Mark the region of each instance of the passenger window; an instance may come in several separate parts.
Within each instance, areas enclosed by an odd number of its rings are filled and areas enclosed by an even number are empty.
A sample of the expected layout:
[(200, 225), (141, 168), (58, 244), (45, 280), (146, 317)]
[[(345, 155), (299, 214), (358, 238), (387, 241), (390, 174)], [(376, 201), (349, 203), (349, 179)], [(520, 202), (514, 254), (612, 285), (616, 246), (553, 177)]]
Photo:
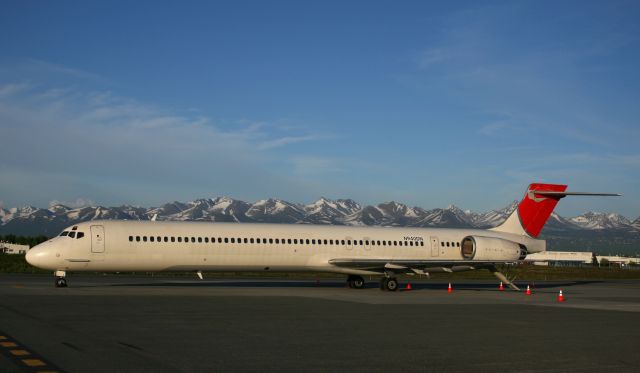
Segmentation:
[(441, 242), (441, 246), (444, 247), (444, 242)]
[(254, 238), (250, 238), (250, 243), (254, 244), (252, 243), (254, 243)]
[(83, 237), (84, 237), (84, 233), (82, 232), (78, 232), (76, 238), (79, 239)]
[(160, 236), (157, 237), (157, 242), (161, 242), (162, 241), (162, 237)]
[(231, 243), (235, 243), (235, 238), (231, 238)]
[(133, 242), (133, 236), (129, 236), (129, 241), (132, 242)]
[(184, 237), (184, 242), (187, 243), (189, 242), (189, 237)]
[(382, 242), (382, 246), (386, 246), (386, 241), (383, 240)]
[(198, 243), (202, 243), (202, 237), (198, 237), (197, 239)]
[(347, 240), (347, 245), (350, 246), (351, 244), (351, 240)]
[(276, 244), (279, 244), (280, 240), (276, 238), (275, 241)]
[(222, 237), (218, 237), (218, 243), (222, 243)]
[(147, 242), (147, 236), (143, 236), (143, 242)]
[(248, 239), (246, 238), (244, 238), (243, 241), (245, 244), (248, 243)]
[(175, 237), (172, 236), (170, 239), (171, 242), (175, 242)]
[(224, 239), (224, 243), (229, 243), (229, 238), (225, 237)]
[(378, 239), (377, 244), (379, 247), (381, 244), (381, 243)]
[(345, 240), (341, 240), (341, 244), (344, 245), (345, 245)]
[(292, 240), (291, 239), (287, 239), (287, 243), (290, 244), (292, 244)]
[(456, 246), (459, 247), (460, 247), (460, 242), (456, 242)]
[(136, 236), (136, 242), (140, 242), (140, 236)]
[(369, 244), (369, 241), (367, 240), (366, 239), (365, 243), (368, 247)]
[(315, 245), (316, 241), (317, 240), (313, 239), (312, 238), (311, 243)]
[(150, 242), (154, 242), (154, 238), (155, 240), (154, 236), (150, 236), (150, 238), (149, 236)]
[(204, 238), (205, 243), (208, 243), (209, 242), (209, 238), (207, 237)]
[(178, 242), (182, 243), (180, 242), (182, 242), (182, 237), (177, 237)]

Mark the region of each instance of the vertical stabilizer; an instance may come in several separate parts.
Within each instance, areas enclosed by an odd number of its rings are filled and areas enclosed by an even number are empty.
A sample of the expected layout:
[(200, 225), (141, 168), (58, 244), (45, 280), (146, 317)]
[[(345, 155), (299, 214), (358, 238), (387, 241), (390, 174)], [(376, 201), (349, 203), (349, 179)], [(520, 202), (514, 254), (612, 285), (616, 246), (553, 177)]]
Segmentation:
[(567, 185), (534, 183), (529, 185), (525, 194), (522, 200), (517, 207), (505, 222), (499, 226), (491, 230), (497, 231), (525, 235), (532, 237), (537, 237), (560, 199), (567, 195), (566, 193)]

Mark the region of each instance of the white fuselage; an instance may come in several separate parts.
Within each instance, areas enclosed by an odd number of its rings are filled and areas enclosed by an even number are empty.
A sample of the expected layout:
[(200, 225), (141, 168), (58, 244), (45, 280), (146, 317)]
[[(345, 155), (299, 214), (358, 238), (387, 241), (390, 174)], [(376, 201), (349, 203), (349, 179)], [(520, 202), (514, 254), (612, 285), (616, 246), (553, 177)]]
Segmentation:
[(58, 236), (30, 250), (26, 260), (41, 268), (63, 271), (320, 271), (355, 274), (368, 274), (372, 271), (334, 266), (328, 261), (343, 258), (454, 261), (462, 259), (460, 243), (466, 236), (493, 237), (525, 245), (530, 253), (544, 250), (544, 241), (533, 239), (527, 236), (488, 230), (333, 226), (307, 225), (192, 222), (132, 221), (88, 221), (68, 228), (64, 232), (83, 232), (83, 237)]

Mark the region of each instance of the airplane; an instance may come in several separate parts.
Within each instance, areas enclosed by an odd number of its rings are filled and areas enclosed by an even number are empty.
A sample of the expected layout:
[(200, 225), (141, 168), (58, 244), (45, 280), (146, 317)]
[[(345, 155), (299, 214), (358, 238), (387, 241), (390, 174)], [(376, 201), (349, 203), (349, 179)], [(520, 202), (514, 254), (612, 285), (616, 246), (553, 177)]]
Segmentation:
[(535, 183), (529, 185), (523, 198), (511, 215), (500, 225), (487, 230), (442, 228), (331, 226), (299, 224), (281, 224), (156, 221), (155, 217), (149, 221), (95, 220), (76, 224), (65, 229), (57, 236), (29, 250), (25, 258), (32, 266), (54, 271), (55, 287), (67, 287), (66, 274), (73, 271), (126, 272), (194, 271), (202, 280), (202, 271), (236, 271), (327, 272), (347, 275), (347, 286), (356, 289), (365, 288), (364, 276), (380, 276), (380, 290), (395, 291), (399, 287), (397, 276), (401, 274), (427, 275), (438, 272), (455, 272), (482, 269), (491, 271), (496, 277), (515, 290), (520, 289), (497, 269), (496, 265), (522, 261), (528, 253), (546, 251), (546, 242), (537, 238), (559, 200), (569, 195), (592, 196), (618, 196), (620, 194), (567, 192), (567, 185)]

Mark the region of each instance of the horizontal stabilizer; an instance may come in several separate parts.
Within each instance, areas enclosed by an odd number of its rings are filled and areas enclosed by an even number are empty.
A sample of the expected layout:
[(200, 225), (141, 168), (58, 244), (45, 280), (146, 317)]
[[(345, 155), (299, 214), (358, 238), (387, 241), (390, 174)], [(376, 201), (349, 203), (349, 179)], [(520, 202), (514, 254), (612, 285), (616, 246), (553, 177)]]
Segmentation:
[(540, 195), (550, 197), (563, 198), (566, 196), (621, 196), (621, 194), (613, 193), (600, 193), (578, 192), (569, 192), (547, 191), (542, 191), (536, 190), (531, 192), (535, 193), (533, 194)]

